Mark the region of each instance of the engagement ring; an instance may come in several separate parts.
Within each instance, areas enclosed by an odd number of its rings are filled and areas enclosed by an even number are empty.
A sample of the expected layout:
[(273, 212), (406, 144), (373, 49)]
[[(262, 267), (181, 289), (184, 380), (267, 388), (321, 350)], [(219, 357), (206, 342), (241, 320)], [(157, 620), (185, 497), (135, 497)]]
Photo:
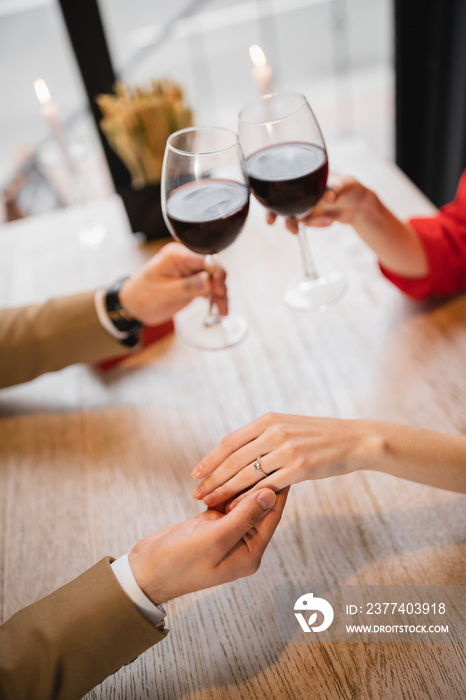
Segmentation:
[(254, 469), (260, 472), (263, 476), (264, 477), (268, 476), (267, 475), (263, 470), (261, 466), (260, 459), (260, 455), (253, 464)]

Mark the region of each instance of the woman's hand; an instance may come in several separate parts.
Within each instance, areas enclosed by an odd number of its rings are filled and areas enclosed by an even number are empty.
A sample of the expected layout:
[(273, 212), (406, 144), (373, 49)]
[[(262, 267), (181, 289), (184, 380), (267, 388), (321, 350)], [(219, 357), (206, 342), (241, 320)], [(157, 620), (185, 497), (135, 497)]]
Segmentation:
[[(366, 465), (370, 458), (382, 454), (384, 447), (384, 441), (377, 427), (382, 425), (372, 421), (318, 418), (269, 413), (228, 435), (196, 466), (192, 473), (193, 478), (205, 478), (193, 493), (194, 498), (201, 499), (210, 507), (226, 501), (248, 489), (269, 488), (277, 491), (291, 484), (310, 479), (317, 479), (351, 472)], [(253, 466), (258, 457), (265, 477)]]
[[(375, 252), (381, 264), (390, 272), (406, 277), (425, 277), (428, 273), (428, 265), (426, 251), (416, 231), (411, 225), (400, 220), (382, 203), (376, 194), (353, 177), (333, 173), (329, 176), (328, 187), (317, 204), (307, 216), (302, 219), (307, 226), (318, 227), (326, 227), (336, 221), (345, 224), (350, 224), (363, 241)], [(297, 219), (286, 219), (286, 228), (295, 235), (299, 229)], [(272, 225), (277, 217), (269, 212), (267, 216), (267, 222)]]
[[(355, 226), (361, 218), (368, 215), (372, 209), (376, 207), (377, 201), (376, 195), (357, 180), (351, 176), (332, 173), (329, 177), (328, 187), (317, 204), (307, 216), (302, 219), (306, 225), (316, 227), (325, 227), (331, 225), (334, 221)], [(291, 218), (286, 220), (287, 229), (294, 234), (298, 233), (298, 219)], [(277, 216), (269, 212), (267, 216), (267, 223), (273, 224)]]

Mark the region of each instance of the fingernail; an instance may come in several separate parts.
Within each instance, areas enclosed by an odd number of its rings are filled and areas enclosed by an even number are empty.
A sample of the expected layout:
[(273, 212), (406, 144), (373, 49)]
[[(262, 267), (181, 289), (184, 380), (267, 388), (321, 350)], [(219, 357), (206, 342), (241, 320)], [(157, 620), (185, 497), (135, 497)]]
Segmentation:
[(203, 489), (199, 486), (193, 492), (193, 494), (192, 494), (195, 499), (198, 499), (202, 498), (203, 493)]
[(211, 255), (207, 255), (204, 259), (204, 265), (205, 269), (210, 274), (208, 275), (213, 275), (217, 269), (217, 264), (215, 258)]
[(214, 504), (216, 500), (216, 497), (215, 492), (212, 492), (204, 498), (204, 501), (205, 505), (209, 506)]
[(203, 472), (203, 470), (201, 466), (199, 465), (195, 467), (196, 468), (192, 471), (191, 476), (194, 478), (198, 478), (202, 476)]
[(196, 283), (198, 288), (201, 289), (207, 289), (210, 285), (209, 286), (210, 278), (209, 273), (205, 271), (204, 271), (196, 275)]
[(239, 503), (241, 501), (237, 500), (234, 500), (230, 505), (229, 507), (230, 509), (231, 510), (236, 507)]
[(276, 501), (276, 497), (275, 493), (269, 490), (265, 490), (260, 492), (257, 498), (258, 502), (264, 510), (268, 510), (274, 505)]

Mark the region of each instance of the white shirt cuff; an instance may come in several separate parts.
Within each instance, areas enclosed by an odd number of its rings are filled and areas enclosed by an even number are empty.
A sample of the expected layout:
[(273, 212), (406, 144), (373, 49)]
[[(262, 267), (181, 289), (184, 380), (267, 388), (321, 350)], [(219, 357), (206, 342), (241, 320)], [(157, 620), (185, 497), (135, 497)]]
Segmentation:
[(156, 605), (147, 597), (140, 587), (135, 578), (131, 569), (128, 558), (128, 554), (125, 554), (110, 564), (117, 579), (124, 591), (133, 602), (137, 608), (154, 626), (162, 628), (164, 625), (164, 619), (166, 616), (166, 612), (162, 605)]
[(100, 323), (107, 332), (117, 340), (123, 340), (128, 338), (128, 333), (120, 331), (117, 329), (108, 316), (105, 303), (106, 289), (100, 288), (96, 290), (94, 297), (94, 302), (97, 315)]

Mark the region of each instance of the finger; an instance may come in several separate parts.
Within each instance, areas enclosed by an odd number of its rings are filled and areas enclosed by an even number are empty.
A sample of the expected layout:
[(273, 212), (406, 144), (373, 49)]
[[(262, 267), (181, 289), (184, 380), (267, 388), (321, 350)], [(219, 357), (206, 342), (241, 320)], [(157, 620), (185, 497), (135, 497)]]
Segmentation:
[(199, 479), (208, 475), (215, 469), (231, 454), (244, 445), (255, 439), (262, 433), (266, 426), (267, 420), (266, 415), (261, 417), (224, 437), (217, 446), (202, 459), (196, 466), (192, 472), (191, 477)]
[(223, 514), (226, 512), (226, 502), (222, 502), (215, 505), (212, 509), (210, 508), (209, 507), (208, 511), (213, 511)]
[(225, 295), (226, 291), (226, 272), (222, 267), (218, 267), (213, 274), (211, 278), (211, 285), (213, 293), (221, 296)]
[(218, 268), (211, 278), (211, 287), (214, 303), (216, 304), (220, 314), (223, 315), (228, 315), (228, 302), (226, 282), (226, 271), (222, 268)]
[(216, 548), (219, 562), (226, 556), (234, 546), (238, 544), (245, 534), (258, 525), (264, 515), (272, 509), (276, 502), (276, 496), (274, 492), (268, 489), (261, 489), (258, 493), (250, 494), (232, 511), (224, 516), (215, 523)]
[(163, 287), (165, 294), (165, 299), (177, 308), (181, 308), (189, 303), (193, 299), (200, 296), (204, 296), (210, 293), (210, 276), (205, 270), (193, 275), (179, 279), (175, 279), (165, 282)]
[(324, 193), (321, 199), (321, 203), (329, 204), (333, 204), (337, 200), (338, 196), (337, 192), (339, 191), (335, 188), (328, 188)]
[(270, 512), (257, 524), (255, 529), (259, 533), (264, 550), (273, 534), (281, 518), (288, 496), (290, 489), (290, 485), (276, 492), (276, 501)]
[(277, 218), (275, 214), (269, 211), (268, 211), (266, 216), (266, 220), (269, 225), (271, 225), (275, 222), (276, 218)]
[[(250, 488), (253, 485), (258, 484), (266, 478), (261, 472), (254, 467), (254, 462), (248, 464), (224, 483), (214, 487), (214, 490), (210, 491), (207, 489), (203, 500), (206, 506), (211, 507), (219, 503), (223, 503), (235, 495)], [(279, 450), (263, 457), (260, 460), (262, 470), (267, 476), (278, 469), (284, 467)], [(218, 470), (213, 474), (216, 475)]]
[(240, 569), (245, 576), (254, 573), (259, 566), (262, 556), (274, 533), (281, 519), (288, 495), (289, 488), (279, 491), (274, 505), (271, 509), (259, 522), (256, 526), (244, 534), (242, 539), (236, 545), (234, 549), (229, 551), (218, 567), (225, 579), (238, 578), (238, 573), (239, 563), (241, 562)]
[(225, 502), (224, 507), (224, 512), (225, 514), (230, 512), (231, 508), (231, 504), (232, 502), (237, 500), (238, 496), (234, 497)]
[(226, 295), (220, 297), (216, 295), (213, 296), (213, 301), (216, 305), (220, 314), (220, 315), (224, 316), (228, 315), (228, 298)]
[[(257, 439), (253, 440), (236, 450), (230, 455), (197, 487), (193, 493), (193, 498), (202, 498), (211, 492), (218, 486), (223, 484), (233, 477), (241, 470), (255, 461), (260, 454), (262, 459), (264, 455), (268, 454), (275, 445), (268, 444), (267, 447), (261, 439), (263, 436), (263, 432)], [(274, 470), (271, 465), (268, 472)]]
[(286, 227), (291, 233), (296, 234), (299, 232), (299, 225), (297, 220), (295, 219), (286, 219)]
[(251, 493), (257, 492), (257, 490), (264, 488), (268, 488), (276, 492), (280, 491), (300, 481), (291, 468), (284, 468), (275, 472), (264, 479), (247, 491), (241, 494), (235, 499), (230, 502), (228, 506), (228, 513), (234, 509)]
[[(172, 268), (172, 272), (175, 277), (182, 276), (189, 276), (194, 273), (199, 272), (205, 269), (205, 256), (190, 250), (180, 243), (170, 242), (162, 248), (158, 255), (161, 255), (171, 263)], [(157, 258), (157, 255), (153, 257)]]
[(333, 219), (329, 216), (309, 217), (305, 220), (307, 226), (316, 227), (328, 227), (333, 223)]
[(259, 458), (262, 471), (267, 475), (283, 467), (289, 459), (287, 452), (288, 447), (279, 433), (270, 432), (267, 430), (257, 438), (233, 453), (198, 486), (193, 493), (193, 497), (199, 499), (210, 496), (215, 492), (215, 497), (205, 501), (206, 505), (212, 505), (221, 502), (222, 496), (225, 501), (265, 477), (255, 465)]

